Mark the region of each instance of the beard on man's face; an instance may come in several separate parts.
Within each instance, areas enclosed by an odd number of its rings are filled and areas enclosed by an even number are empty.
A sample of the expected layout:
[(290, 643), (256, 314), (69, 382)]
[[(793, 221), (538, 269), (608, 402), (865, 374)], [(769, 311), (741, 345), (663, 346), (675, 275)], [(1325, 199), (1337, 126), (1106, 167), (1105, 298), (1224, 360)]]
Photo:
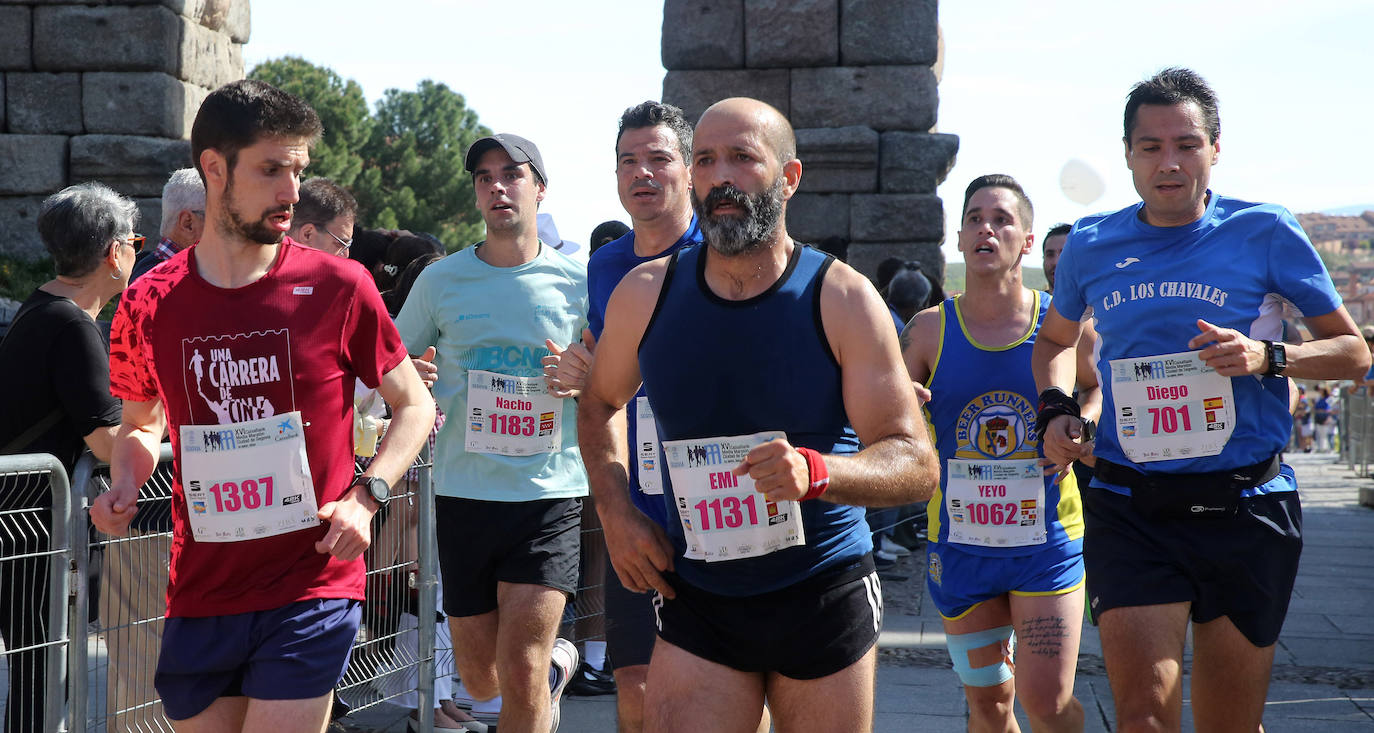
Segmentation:
[(220, 229), (231, 235), (257, 244), (266, 245), (280, 244), (283, 240), (285, 233), (268, 225), (267, 219), (275, 214), (290, 213), (293, 208), (289, 205), (277, 207), (264, 211), (256, 221), (250, 221), (239, 214), (235, 209), (234, 188), (231, 174), (226, 184), (221, 213)]
[[(713, 187), (702, 201), (694, 191), (692, 199), (703, 236), (712, 248), (722, 255), (730, 256), (742, 254), (756, 248), (772, 235), (779, 223), (783, 208), (783, 178), (779, 177), (771, 187), (757, 194), (747, 194), (731, 184)], [(714, 214), (715, 207), (723, 203), (731, 203), (740, 210), (741, 214), (730, 213)]]

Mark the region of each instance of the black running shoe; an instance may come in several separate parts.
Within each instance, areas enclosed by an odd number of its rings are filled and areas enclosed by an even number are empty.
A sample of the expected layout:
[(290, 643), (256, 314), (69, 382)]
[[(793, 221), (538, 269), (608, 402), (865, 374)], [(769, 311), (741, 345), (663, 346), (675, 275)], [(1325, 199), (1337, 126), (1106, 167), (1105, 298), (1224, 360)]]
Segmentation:
[(576, 673), (569, 682), (566, 689), (568, 693), (579, 696), (595, 696), (612, 694), (616, 693), (616, 686), (611, 672), (604, 670), (599, 670), (590, 666), (584, 661), (579, 667)]

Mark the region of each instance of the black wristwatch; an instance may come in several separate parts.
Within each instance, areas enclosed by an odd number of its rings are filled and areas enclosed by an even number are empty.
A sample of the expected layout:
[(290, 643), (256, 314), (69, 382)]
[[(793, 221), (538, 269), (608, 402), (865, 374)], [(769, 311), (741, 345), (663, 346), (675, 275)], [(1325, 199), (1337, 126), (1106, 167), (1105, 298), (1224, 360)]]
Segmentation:
[(363, 486), (369, 495), (377, 504), (379, 509), (386, 506), (390, 498), (390, 489), (388, 483), (383, 479), (373, 476), (360, 476), (354, 480), (352, 486)]
[(1277, 341), (1263, 340), (1266, 350), (1267, 368), (1263, 375), (1273, 377), (1282, 375), (1287, 366), (1286, 353), (1286, 345), (1282, 342)]

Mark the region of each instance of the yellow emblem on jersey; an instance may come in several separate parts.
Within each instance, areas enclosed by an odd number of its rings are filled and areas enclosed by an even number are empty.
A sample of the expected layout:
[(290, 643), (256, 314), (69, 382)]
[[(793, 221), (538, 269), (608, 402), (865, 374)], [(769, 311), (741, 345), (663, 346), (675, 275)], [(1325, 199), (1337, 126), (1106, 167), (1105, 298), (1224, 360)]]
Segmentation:
[(1036, 458), (1036, 442), (1032, 434), (1036, 410), (1029, 400), (1014, 391), (994, 390), (982, 394), (969, 401), (960, 414), (956, 426), (956, 458)]

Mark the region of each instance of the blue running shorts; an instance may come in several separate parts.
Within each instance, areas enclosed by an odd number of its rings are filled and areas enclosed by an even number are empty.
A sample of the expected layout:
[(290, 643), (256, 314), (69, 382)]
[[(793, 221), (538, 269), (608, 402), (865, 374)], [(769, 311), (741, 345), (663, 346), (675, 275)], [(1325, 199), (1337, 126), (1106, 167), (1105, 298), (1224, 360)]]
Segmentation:
[(330, 692), (343, 676), (361, 620), (361, 602), (345, 599), (315, 599), (292, 603), (276, 609), (215, 617), (175, 617), (167, 618), (154, 682), (169, 720), (186, 720), (204, 711), (219, 697), (245, 696), (265, 700), (313, 699)]
[(929, 594), (943, 618), (955, 620), (965, 615), (978, 604), (1005, 594), (1022, 595), (1058, 595), (1068, 593), (1084, 584), (1084, 571), (1081, 539), (1075, 539), (1025, 556), (995, 557), (968, 553), (949, 543), (930, 543), (927, 555), (927, 586)]

